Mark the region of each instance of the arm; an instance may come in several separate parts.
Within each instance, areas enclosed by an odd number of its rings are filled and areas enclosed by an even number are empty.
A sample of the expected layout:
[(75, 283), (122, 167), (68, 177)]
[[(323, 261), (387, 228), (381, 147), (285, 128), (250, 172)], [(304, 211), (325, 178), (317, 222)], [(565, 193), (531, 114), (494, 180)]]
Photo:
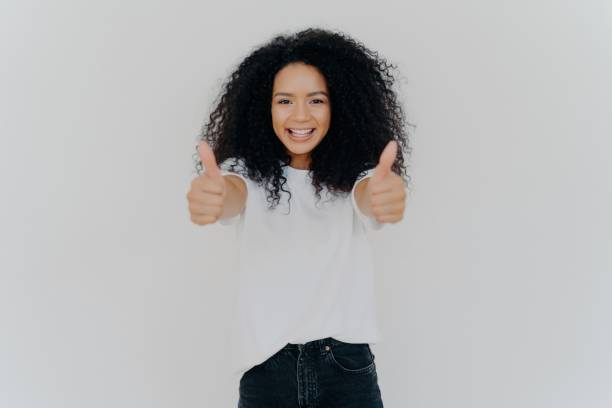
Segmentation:
[(351, 201), (357, 218), (366, 230), (372, 231), (379, 230), (385, 225), (380, 222), (373, 216), (370, 205), (367, 198), (366, 189), (369, 185), (370, 180), (375, 169), (371, 169), (367, 171), (365, 176), (357, 181), (354, 185), (351, 194)]
[(244, 210), (246, 202), (247, 190), (246, 184), (240, 177), (232, 175), (224, 175), (227, 186), (223, 212), (219, 219), (226, 219), (231, 218), (240, 213)]
[(360, 180), (355, 188), (355, 200), (358, 207), (361, 212), (368, 217), (373, 218), (372, 212), (371, 210), (370, 203), (366, 202), (365, 197), (364, 191), (369, 181), (370, 177), (367, 177), (361, 180)]

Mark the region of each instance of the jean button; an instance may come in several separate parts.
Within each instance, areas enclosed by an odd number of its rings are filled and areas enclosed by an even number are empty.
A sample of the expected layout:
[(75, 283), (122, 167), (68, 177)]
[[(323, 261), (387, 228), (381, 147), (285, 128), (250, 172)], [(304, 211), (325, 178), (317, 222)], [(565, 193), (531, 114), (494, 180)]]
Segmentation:
[(329, 351), (330, 350), (330, 346), (328, 345), (326, 345), (325, 348), (326, 351)]

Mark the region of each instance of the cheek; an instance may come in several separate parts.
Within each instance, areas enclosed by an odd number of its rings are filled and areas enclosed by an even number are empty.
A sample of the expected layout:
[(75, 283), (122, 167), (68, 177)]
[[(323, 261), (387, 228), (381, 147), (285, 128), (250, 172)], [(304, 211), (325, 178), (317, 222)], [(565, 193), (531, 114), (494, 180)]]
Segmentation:
[(285, 123), (285, 116), (282, 115), (277, 112), (276, 112), (272, 114), (272, 125), (274, 133), (280, 138), (284, 135)]
[(320, 125), (325, 126), (329, 126), (330, 120), (331, 118), (330, 111), (326, 109), (319, 112), (317, 112), (316, 117)]
[(284, 113), (277, 110), (273, 109), (272, 110), (272, 121), (273, 125), (275, 128), (279, 128), (284, 127), (285, 120), (286, 118), (286, 114), (282, 114)]

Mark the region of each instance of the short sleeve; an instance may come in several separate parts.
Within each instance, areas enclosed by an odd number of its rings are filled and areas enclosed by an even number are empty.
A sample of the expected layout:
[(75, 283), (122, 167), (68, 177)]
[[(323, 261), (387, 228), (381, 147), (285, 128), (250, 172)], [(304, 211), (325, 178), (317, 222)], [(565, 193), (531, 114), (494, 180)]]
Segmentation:
[(357, 217), (360, 220), (367, 230), (380, 230), (384, 225), (384, 223), (379, 223), (374, 217), (369, 217), (362, 213), (357, 204), (355, 197), (355, 190), (357, 185), (360, 181), (364, 179), (372, 176), (374, 172), (374, 168), (367, 170), (366, 174), (358, 178), (354, 184), (351, 193), (351, 199), (354, 210)]
[[(222, 176), (229, 175), (234, 175), (242, 179), (245, 183), (248, 189), (249, 184), (247, 178), (247, 170), (243, 160), (238, 158), (229, 158), (218, 165)], [(244, 210), (240, 213), (230, 218), (220, 219), (219, 218), (218, 223), (222, 225), (234, 225), (240, 220), (244, 213)]]

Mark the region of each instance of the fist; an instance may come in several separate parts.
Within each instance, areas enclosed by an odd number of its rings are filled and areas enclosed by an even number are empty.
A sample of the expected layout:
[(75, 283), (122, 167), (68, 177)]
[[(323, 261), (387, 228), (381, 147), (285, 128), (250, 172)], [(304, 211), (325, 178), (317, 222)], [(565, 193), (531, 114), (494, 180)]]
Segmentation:
[(395, 160), (397, 152), (397, 141), (390, 141), (381, 154), (378, 165), (376, 167), (373, 174), (369, 179), (364, 192), (367, 202), (374, 218), (381, 223), (395, 223), (403, 219), (403, 215), (405, 207), (406, 195), (403, 179), (392, 171), (391, 168)]
[(199, 156), (205, 168), (204, 173), (191, 181), (191, 189), (187, 194), (188, 206), (192, 223), (203, 225), (215, 223), (219, 218), (223, 212), (226, 194), (226, 181), (217, 165), (213, 152), (206, 142), (201, 142), (198, 147)]

